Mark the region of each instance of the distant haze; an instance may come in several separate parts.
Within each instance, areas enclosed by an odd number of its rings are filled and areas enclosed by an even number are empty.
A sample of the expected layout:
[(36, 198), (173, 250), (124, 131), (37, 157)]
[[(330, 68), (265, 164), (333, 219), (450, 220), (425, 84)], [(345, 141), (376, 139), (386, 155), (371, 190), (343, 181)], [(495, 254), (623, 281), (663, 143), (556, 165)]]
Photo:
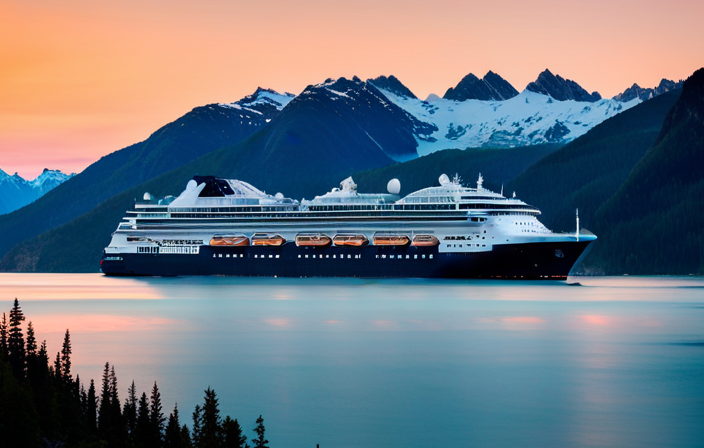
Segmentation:
[(200, 2), (173, 0), (102, 2), (71, 0), (57, 2), (8, 0), (0, 6), (0, 169), (33, 179), (46, 167), (77, 173), (101, 156), (147, 138), (150, 133), (196, 106), (217, 102), (231, 102), (255, 91), (257, 85), (298, 94), (309, 84), (340, 76), (365, 78), (394, 74), (421, 99), (433, 92), (441, 94), (471, 72), (481, 77), (490, 69), (499, 74), (520, 91), (546, 68), (608, 98), (635, 83), (652, 88), (663, 78), (680, 80), (704, 64), (704, 29), (699, 23), (704, 14), (704, 1), (604, 1), (581, 2), (552, 0), (487, 2), (458, 0), (327, 1), (253, 1), (207, 0)]

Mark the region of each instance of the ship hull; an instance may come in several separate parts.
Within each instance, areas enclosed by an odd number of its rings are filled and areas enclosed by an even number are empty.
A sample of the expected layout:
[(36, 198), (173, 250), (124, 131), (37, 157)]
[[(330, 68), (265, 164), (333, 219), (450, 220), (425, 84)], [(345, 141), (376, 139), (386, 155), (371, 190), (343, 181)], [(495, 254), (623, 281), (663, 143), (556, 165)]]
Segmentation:
[(201, 246), (196, 254), (126, 253), (115, 256), (104, 255), (100, 266), (105, 275), (124, 276), (174, 276), (197, 275), (284, 277), (352, 277), (375, 278), (393, 277), (426, 278), (496, 278), (519, 279), (565, 279), (591, 241), (562, 241), (496, 245), (490, 251), (461, 253), (441, 253), (437, 247), (410, 246), (322, 247), (297, 247), (294, 243), (281, 246), (247, 246), (239, 247)]

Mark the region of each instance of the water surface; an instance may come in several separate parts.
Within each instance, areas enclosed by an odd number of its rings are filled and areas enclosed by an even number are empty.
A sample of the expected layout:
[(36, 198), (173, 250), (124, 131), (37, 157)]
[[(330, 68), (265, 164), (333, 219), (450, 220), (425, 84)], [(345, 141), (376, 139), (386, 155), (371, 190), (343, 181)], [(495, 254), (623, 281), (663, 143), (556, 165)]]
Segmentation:
[(156, 379), (168, 411), (177, 400), (182, 418), (187, 419), (209, 385), (218, 393), (222, 413), (238, 418), (249, 431), (258, 415), (263, 414), (272, 447), (433, 447), (437, 446), (522, 447), (662, 447), (704, 446), (704, 279), (693, 277), (572, 278), (567, 282), (407, 280), (182, 278), (120, 279), (98, 275), (0, 274), (0, 306), (8, 312), (15, 296), (52, 354), (59, 350), (65, 328), (71, 329), (74, 373), (99, 380), (105, 361), (115, 365), (122, 399), (133, 378), (139, 391), (148, 391)]

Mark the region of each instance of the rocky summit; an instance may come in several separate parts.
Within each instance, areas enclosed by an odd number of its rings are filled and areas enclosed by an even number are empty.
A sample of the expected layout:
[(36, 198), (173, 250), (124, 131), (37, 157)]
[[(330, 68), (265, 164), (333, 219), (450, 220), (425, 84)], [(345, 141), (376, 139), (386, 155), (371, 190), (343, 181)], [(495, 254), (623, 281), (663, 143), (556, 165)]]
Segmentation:
[(536, 81), (530, 83), (526, 88), (529, 91), (551, 96), (554, 99), (560, 101), (573, 100), (583, 102), (595, 102), (602, 99), (601, 95), (597, 92), (589, 93), (574, 81), (562, 78), (561, 76), (553, 74), (547, 69), (538, 76)]
[(486, 101), (493, 100), (506, 100), (517, 96), (519, 92), (509, 83), (496, 73), (490, 71), (481, 79), (477, 78), (474, 74), (470, 73), (461, 80), (455, 88), (449, 88), (443, 98), (458, 101), (463, 101), (473, 99)]

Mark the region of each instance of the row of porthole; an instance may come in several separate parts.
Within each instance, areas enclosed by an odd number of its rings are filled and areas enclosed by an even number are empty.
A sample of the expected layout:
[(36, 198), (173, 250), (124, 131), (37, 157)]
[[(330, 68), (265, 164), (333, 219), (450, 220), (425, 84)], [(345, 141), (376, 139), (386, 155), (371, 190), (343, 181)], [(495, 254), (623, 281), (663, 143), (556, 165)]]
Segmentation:
[[(317, 256), (317, 258), (321, 259), (326, 258), (331, 258), (329, 254), (325, 255), (321, 254)], [(299, 253), (298, 258), (309, 258), (309, 254), (305, 254), (303, 257)], [(354, 255), (355, 260), (356, 259), (361, 258), (361, 255), (357, 254), (359, 255)], [(353, 258), (351, 254), (347, 254), (347, 259), (351, 259)], [(343, 254), (340, 254), (339, 259), (343, 259), (345, 258)], [(332, 255), (332, 258), (335, 259), (337, 258), (336, 255)], [(316, 258), (315, 254), (313, 254), (311, 258)]]
[[(397, 259), (404, 259), (404, 255), (393, 256), (395, 255), (389, 255), (389, 258), (392, 259), (396, 258)], [(376, 255), (376, 258), (386, 259), (388, 257), (385, 255)], [(417, 259), (420, 257), (416, 254), (414, 254), (412, 259)], [(426, 259), (426, 255), (422, 253), (421, 258), (422, 259)], [(429, 254), (428, 259), (433, 259), (433, 254)], [(405, 259), (411, 259), (409, 255), (405, 255)]]

